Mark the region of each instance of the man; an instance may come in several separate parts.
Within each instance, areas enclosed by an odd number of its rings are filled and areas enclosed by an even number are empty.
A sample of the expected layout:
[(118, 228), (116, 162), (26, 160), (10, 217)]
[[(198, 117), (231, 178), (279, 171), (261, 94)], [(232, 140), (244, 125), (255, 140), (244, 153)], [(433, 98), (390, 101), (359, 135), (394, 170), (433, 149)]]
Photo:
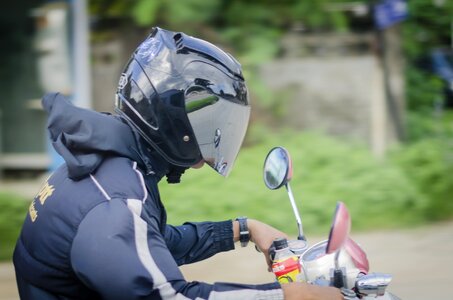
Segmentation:
[(43, 99), (43, 106), (49, 114), (48, 127), (54, 147), (66, 162), (48, 179), (32, 202), (14, 253), (14, 261), (20, 295), (23, 299), (284, 299), (341, 299), (338, 289), (317, 287), (302, 283), (249, 285), (245, 284), (186, 282), (177, 265), (192, 263), (209, 257), (219, 252), (233, 249), (236, 240), (245, 246), (250, 239), (266, 254), (272, 240), (285, 234), (259, 221), (242, 218), (233, 221), (190, 223), (175, 227), (166, 224), (166, 213), (158, 192), (157, 183), (165, 175), (170, 183), (177, 183), (185, 170), (190, 167), (201, 167), (205, 162), (224, 177), (230, 172), (246, 131), (250, 110), (247, 91), (239, 63), (232, 57), (210, 43), (182, 34), (155, 28), (147, 39), (137, 48), (121, 76), (116, 97), (117, 117), (74, 107), (59, 94), (48, 94)]

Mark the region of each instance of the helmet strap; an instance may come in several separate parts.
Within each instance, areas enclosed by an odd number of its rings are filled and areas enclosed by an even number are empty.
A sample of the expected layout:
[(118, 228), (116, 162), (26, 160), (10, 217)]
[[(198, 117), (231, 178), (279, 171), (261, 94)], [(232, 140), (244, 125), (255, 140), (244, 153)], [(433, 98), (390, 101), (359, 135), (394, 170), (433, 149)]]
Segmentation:
[(184, 174), (184, 173), (187, 168), (185, 167), (176, 166), (172, 165), (170, 168), (169, 172), (166, 174), (167, 178), (167, 182), (170, 184), (175, 184), (180, 183), (182, 174)]

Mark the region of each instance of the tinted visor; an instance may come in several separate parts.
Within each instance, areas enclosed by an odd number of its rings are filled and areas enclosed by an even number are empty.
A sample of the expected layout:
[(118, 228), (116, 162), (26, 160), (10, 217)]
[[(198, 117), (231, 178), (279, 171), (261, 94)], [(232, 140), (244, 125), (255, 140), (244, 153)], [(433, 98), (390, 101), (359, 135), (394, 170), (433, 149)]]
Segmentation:
[(223, 176), (227, 176), (231, 170), (236, 158), (245, 135), (248, 124), (250, 113), (250, 108), (247, 90), (243, 79), (226, 72), (209, 64), (200, 62), (195, 62), (188, 65), (185, 70), (184, 75), (187, 79), (192, 78), (191, 74), (204, 74), (205, 78), (195, 78), (189, 80), (194, 83), (185, 91), (186, 105), (186, 110), (189, 120), (197, 141), (202, 156), (206, 163)]
[(231, 170), (236, 158), (245, 135), (248, 123), (250, 112), (250, 106), (245, 106), (220, 98), (212, 104), (187, 114), (189, 118), (203, 158), (207, 164), (223, 176), (227, 176)]

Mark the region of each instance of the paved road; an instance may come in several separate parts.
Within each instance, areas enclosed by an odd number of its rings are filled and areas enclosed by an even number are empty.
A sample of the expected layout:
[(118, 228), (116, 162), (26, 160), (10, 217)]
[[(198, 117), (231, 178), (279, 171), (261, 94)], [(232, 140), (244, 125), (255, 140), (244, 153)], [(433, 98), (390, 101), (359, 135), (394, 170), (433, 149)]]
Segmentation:
[[(390, 290), (403, 299), (417, 300), (428, 299), (453, 299), (453, 242), (453, 221), (409, 230), (363, 233), (353, 235), (354, 240), (360, 243), (367, 252), (370, 263), (371, 271), (387, 272), (393, 275), (394, 279), (390, 286)], [(188, 280), (194, 280), (210, 282), (219, 281), (227, 281), (253, 283), (261, 283), (273, 281), (273, 276), (264, 269), (264, 259), (261, 254), (256, 253), (252, 246), (246, 248), (220, 254), (203, 262), (182, 268), (183, 272)], [(0, 300), (6, 300), (19, 299), (15, 287), (13, 268), (10, 263), (2, 263), (0, 267)], [(320, 240), (320, 238), (312, 238), (310, 244)]]

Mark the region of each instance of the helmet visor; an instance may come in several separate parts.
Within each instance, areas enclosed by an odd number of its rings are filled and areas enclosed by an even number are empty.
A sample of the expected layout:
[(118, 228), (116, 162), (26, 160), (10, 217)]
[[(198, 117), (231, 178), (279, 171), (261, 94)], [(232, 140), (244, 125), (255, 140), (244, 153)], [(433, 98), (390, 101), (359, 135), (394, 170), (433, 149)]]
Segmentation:
[(189, 119), (199, 146), (204, 161), (220, 174), (227, 177), (232, 168), (244, 138), (248, 124), (250, 113), (250, 106), (236, 103), (211, 94), (205, 98), (190, 102), (186, 106)]

